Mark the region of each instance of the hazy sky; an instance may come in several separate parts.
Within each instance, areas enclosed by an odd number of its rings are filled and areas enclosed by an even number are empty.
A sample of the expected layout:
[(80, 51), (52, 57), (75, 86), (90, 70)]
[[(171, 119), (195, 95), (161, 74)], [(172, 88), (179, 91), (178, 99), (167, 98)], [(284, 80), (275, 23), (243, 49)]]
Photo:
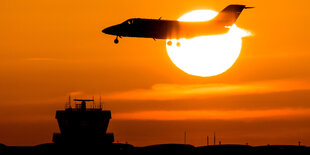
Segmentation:
[[(195, 145), (206, 145), (206, 137), (215, 131), (222, 143), (248, 143), (252, 145), (275, 144), (296, 144), (300, 139), (305, 145), (310, 145), (310, 71), (309, 34), (310, 20), (309, 4), (307, 0), (256, 1), (244, 0), (195, 0), (187, 1), (165, 0), (148, 1), (136, 0), (127, 1), (123, 0), (111, 1), (95, 0), (91, 1), (71, 0), (64, 1), (54, 0), (3, 0), (0, 6), (0, 118), (0, 142), (9, 145), (32, 145), (51, 142), (53, 132), (59, 132), (55, 116), (55, 110), (63, 108), (69, 94), (76, 97), (89, 97), (102, 95), (106, 109), (112, 110), (112, 118), (109, 131), (114, 133), (116, 141), (125, 142), (139, 146), (160, 143), (183, 143), (183, 131), (188, 132), (188, 143)], [(117, 46), (113, 43), (114, 37), (100, 33), (102, 29), (134, 17), (148, 18), (177, 19), (187, 12), (198, 9), (210, 9), (219, 11), (230, 4), (244, 4), (257, 7), (242, 13), (236, 24), (240, 27), (252, 32), (253, 36), (244, 38), (241, 53), (235, 64), (225, 73), (212, 77), (200, 77), (188, 75), (173, 64), (167, 55), (165, 41), (161, 40), (130, 38), (122, 38)]]

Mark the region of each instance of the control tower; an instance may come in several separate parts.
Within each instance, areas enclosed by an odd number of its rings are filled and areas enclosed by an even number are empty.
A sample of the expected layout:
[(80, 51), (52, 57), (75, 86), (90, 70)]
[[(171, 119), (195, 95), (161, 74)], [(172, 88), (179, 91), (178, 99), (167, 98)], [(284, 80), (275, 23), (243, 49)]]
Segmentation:
[[(108, 124), (111, 118), (111, 111), (102, 110), (101, 103), (99, 107), (95, 107), (94, 100), (92, 99), (75, 99), (73, 100), (80, 103), (75, 104), (75, 108), (71, 108), (71, 100), (69, 96), (69, 102), (64, 110), (56, 111), (56, 118), (58, 122), (60, 133), (54, 133), (53, 138), (53, 142), (59, 144), (94, 144), (98, 145), (103, 144), (110, 144), (114, 141), (114, 137), (112, 133), (107, 133)], [(90, 102), (94, 103), (92, 108), (87, 108), (86, 104)]]

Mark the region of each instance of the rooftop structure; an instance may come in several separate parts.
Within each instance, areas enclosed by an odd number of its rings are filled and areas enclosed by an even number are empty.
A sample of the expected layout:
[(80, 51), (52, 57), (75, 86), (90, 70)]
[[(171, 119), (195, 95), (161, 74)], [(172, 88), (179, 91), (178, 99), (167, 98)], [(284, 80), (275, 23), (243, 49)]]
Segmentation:
[[(69, 96), (69, 102), (66, 106), (65, 110), (60, 110), (56, 111), (56, 118), (58, 122), (60, 133), (54, 133), (53, 138), (53, 143), (68, 144), (110, 144), (114, 141), (114, 137), (112, 133), (107, 133), (108, 124), (111, 118), (111, 111), (102, 110), (101, 103), (99, 107), (95, 107), (94, 99), (75, 99), (73, 100), (81, 103), (75, 104), (75, 108), (71, 108), (71, 100)], [(93, 101), (93, 108), (87, 108), (86, 104)]]

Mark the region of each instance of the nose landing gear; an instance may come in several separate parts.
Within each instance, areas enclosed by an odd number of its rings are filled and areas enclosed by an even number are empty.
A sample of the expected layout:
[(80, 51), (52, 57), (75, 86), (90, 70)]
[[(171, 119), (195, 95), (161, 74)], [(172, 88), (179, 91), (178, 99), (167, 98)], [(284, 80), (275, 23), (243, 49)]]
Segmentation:
[(119, 42), (118, 37), (118, 35), (114, 41), (115, 44), (118, 44)]

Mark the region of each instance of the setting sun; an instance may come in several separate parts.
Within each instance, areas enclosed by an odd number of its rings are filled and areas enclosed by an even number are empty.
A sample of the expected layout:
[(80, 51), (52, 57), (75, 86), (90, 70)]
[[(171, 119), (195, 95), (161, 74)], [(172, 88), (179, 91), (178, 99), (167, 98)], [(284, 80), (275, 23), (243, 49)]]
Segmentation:
[[(220, 74), (224, 72), (231, 67), (239, 56), (242, 44), (242, 37), (247, 36), (249, 33), (239, 28), (234, 24), (230, 29), (228, 33), (220, 35), (205, 36), (201, 36), (190, 39), (182, 39), (182, 37), (179, 41), (182, 46), (177, 46), (177, 40), (175, 39), (172, 40), (173, 45), (169, 46), (167, 44), (167, 51), (170, 58), (175, 65), (182, 70), (187, 73), (193, 75), (205, 77), (210, 76), (214, 76)], [(217, 12), (210, 10), (196, 10), (186, 14), (182, 16), (178, 19), (179, 21), (194, 22), (198, 22), (207, 21), (212, 19), (217, 16)]]

